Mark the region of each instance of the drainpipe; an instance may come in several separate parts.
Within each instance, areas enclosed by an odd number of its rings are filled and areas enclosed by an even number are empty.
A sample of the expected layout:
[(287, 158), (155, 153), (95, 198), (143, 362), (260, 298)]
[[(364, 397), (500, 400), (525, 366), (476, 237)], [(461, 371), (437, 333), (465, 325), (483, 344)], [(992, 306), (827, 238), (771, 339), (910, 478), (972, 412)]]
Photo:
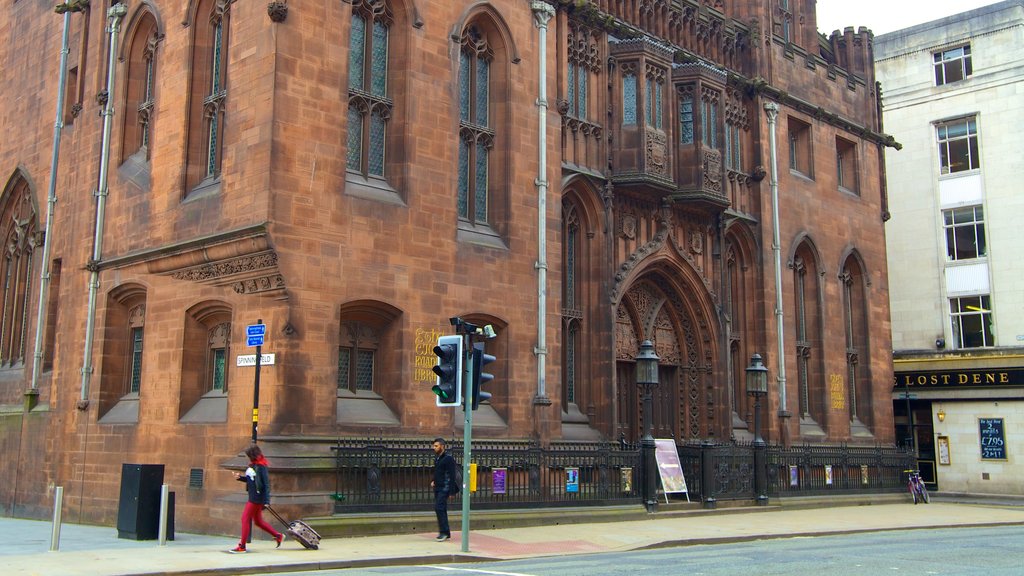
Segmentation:
[(103, 128), (98, 188), (96, 194), (96, 216), (94, 245), (92, 257), (85, 267), (90, 271), (87, 322), (85, 336), (84, 359), (82, 371), (81, 396), (79, 404), (80, 410), (88, 407), (90, 377), (93, 370), (92, 363), (92, 352), (97, 294), (99, 286), (99, 265), (102, 254), (102, 244), (105, 207), (105, 201), (108, 194), (108, 169), (112, 120), (114, 112), (113, 105), (115, 81), (117, 44), (121, 21), (128, 10), (123, 3), (112, 4), (107, 13), (109, 24), (108, 31), (110, 35), (106, 97), (106, 101), (103, 112)]
[[(777, 377), (779, 389), (779, 415), (784, 418), (788, 416), (786, 394), (785, 355), (784, 336), (782, 284), (781, 275), (781, 249), (778, 198), (778, 179), (776, 133), (776, 122), (779, 109), (777, 104), (773, 102), (766, 102), (764, 108), (768, 119), (770, 143), (771, 180), (770, 185), (772, 209), (774, 267), (776, 303), (775, 311), (776, 321), (778, 352), (778, 357), (777, 361), (778, 373)], [(788, 445), (788, 432), (786, 424), (781, 427), (784, 444)]]
[(537, 390), (535, 402), (547, 403), (545, 378), (547, 349), (546, 341), (547, 256), (546, 251), (547, 201), (546, 197), (548, 189), (546, 152), (546, 127), (548, 107), (546, 96), (546, 47), (547, 23), (555, 14), (554, 8), (545, 2), (534, 0), (531, 4), (536, 26), (539, 31), (539, 93), (537, 104), (539, 109), (538, 156), (538, 175), (535, 182), (538, 194), (538, 259), (535, 266), (538, 271), (538, 282), (537, 345), (533, 351), (538, 357)]
[(63, 27), (60, 58), (60, 67), (52, 151), (47, 200), (47, 214), (44, 235), (40, 289), (37, 313), (36, 330), (30, 392), (38, 391), (43, 352), (43, 335), (46, 316), (46, 303), (50, 277), (50, 252), (54, 209), (56, 204), (56, 181), (64, 112), (64, 95), (66, 90), (67, 72), (67, 60), (69, 52), (69, 37), (70, 11), (68, 7), (68, 0), (64, 0)]

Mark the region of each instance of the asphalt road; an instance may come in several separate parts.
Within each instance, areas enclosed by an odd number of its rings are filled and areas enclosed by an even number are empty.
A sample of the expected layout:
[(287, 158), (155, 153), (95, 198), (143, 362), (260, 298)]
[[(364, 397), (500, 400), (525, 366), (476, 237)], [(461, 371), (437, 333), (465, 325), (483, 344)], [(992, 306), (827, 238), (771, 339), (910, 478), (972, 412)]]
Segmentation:
[(1003, 527), (903, 530), (833, 536), (782, 538), (732, 544), (704, 545), (618, 553), (560, 556), (501, 562), (318, 571), (317, 576), (389, 575), (393, 576), (484, 575), (513, 576), (623, 576), (631, 575), (672, 576), (783, 576), (805, 575), (820, 576), (937, 575), (964, 576), (1024, 576), (1024, 525)]

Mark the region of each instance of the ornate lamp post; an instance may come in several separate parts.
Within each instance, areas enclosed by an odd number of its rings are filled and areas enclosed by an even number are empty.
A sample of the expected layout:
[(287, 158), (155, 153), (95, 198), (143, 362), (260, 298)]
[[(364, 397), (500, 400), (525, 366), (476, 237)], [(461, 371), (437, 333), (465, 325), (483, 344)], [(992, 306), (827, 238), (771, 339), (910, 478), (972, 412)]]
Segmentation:
[(653, 437), (653, 420), (652, 389), (659, 385), (658, 363), (660, 359), (654, 351), (654, 346), (650, 340), (644, 340), (640, 346), (639, 353), (636, 358), (636, 383), (643, 388), (643, 403), (642, 407), (644, 435), (641, 442), (644, 464), (643, 498), (648, 512), (653, 512), (657, 510), (656, 481), (657, 468), (655, 458), (655, 441)]
[(754, 398), (754, 467), (755, 471), (754, 488), (758, 505), (766, 505), (768, 501), (766, 490), (767, 485), (766, 468), (766, 444), (761, 435), (760, 398), (767, 395), (767, 375), (768, 371), (764, 364), (760, 355), (756, 353), (751, 357), (750, 364), (746, 369), (746, 393)]

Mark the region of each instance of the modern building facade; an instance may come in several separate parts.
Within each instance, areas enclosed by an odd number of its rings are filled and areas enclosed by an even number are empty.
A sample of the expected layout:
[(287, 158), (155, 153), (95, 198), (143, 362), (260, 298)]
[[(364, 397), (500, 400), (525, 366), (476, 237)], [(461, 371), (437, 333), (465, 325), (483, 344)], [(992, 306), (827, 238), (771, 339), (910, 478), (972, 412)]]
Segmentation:
[[(491, 441), (586, 442), (639, 439), (642, 416), (634, 362), (642, 341), (653, 341), (660, 365), (652, 418), (655, 436), (680, 442), (750, 440), (753, 404), (744, 393), (744, 370), (759, 353), (772, 373), (765, 410), (765, 435), (772, 443), (893, 445), (892, 370), (884, 220), (888, 212), (882, 173), (883, 149), (895, 143), (881, 131), (871, 32), (849, 28), (826, 38), (816, 30), (813, 0), (601, 0), (597, 1), (303, 0), (264, 3), (222, 0), (93, 1), (58, 6), (18, 0), (0, 9), (0, 29), (10, 41), (0, 48), (4, 235), (8, 241), (3, 303), (0, 438), (5, 453), (0, 502), (8, 514), (47, 516), (51, 487), (61, 486), (77, 521), (112, 522), (121, 464), (165, 463), (167, 484), (175, 487), (178, 529), (233, 531), (240, 493), (230, 473), (258, 421), (259, 438), (274, 467), (275, 499), (298, 515), (328, 514), (335, 486), (330, 447), (340, 437), (423, 439), (461, 435), (462, 412), (436, 407), (431, 390), (437, 336), (452, 333), (451, 317), (494, 327), (491, 399), (474, 415), (473, 434)], [(266, 325), (255, 408), (256, 373), (248, 326)], [(70, 42), (63, 71), (56, 58), (65, 23)]]
[(882, 86), (884, 126), (904, 147), (886, 152), (887, 178), (892, 217), (887, 227), (895, 373), (894, 404), (898, 441), (911, 441), (918, 450), (922, 476), (946, 492), (1018, 494), (1024, 489), (1021, 455), (1024, 442), (1024, 290), (1019, 253), (1024, 247), (1017, 216), (1024, 204), (1015, 178), (1024, 165), (1014, 129), (1024, 121), (1024, 47), (1024, 2), (1006, 1), (875, 38), (876, 71)]

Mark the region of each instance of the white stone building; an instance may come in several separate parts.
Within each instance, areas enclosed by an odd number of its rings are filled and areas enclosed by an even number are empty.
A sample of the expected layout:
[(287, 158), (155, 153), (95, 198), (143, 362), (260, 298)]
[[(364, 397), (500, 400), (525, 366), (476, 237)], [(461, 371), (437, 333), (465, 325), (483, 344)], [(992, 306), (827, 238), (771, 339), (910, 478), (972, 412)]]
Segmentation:
[(1011, 0), (875, 37), (874, 52), (882, 94), (884, 130), (902, 144), (902, 150), (886, 151), (887, 187), (891, 217), (886, 226), (895, 371), (894, 408), (898, 441), (914, 441), (923, 477), (941, 491), (957, 493), (1024, 494), (1024, 257), (1024, 184), (1024, 146), (1020, 137), (1024, 122), (1024, 0)]

